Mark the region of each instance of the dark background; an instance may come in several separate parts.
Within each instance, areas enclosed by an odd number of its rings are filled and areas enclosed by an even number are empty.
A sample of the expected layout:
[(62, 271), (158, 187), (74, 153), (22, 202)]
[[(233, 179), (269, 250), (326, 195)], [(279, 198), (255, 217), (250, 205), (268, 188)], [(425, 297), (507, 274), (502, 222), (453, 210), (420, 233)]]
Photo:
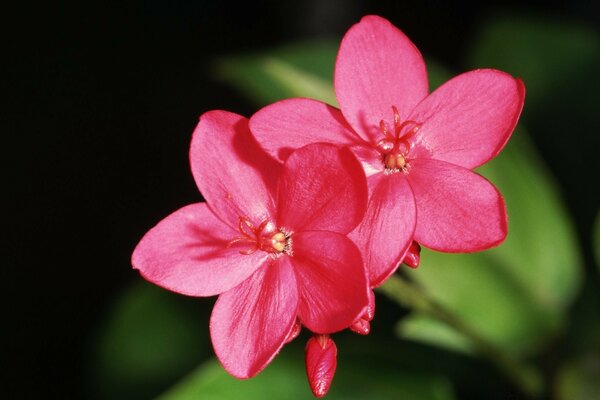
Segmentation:
[[(250, 116), (256, 109), (239, 94), (211, 76), (210, 64), (217, 56), (267, 48), (297, 40), (308, 40), (325, 36), (339, 37), (365, 13), (383, 14), (404, 31), (426, 55), (459, 72), (470, 34), (490, 15), (517, 9), (541, 15), (559, 16), (597, 26), (599, 13), (592, 1), (559, 2), (555, 1), (500, 2), (386, 1), (304, 1), (289, 5), (276, 1), (231, 2), (153, 1), (127, 5), (99, 2), (5, 5), (2, 14), (3, 57), (2, 90), (5, 100), (1, 120), (3, 143), (4, 218), (2, 233), (4, 314), (0, 337), (2, 341), (2, 392), (18, 398), (79, 398), (85, 396), (84, 361), (90, 335), (110, 300), (124, 285), (141, 278), (130, 268), (129, 257), (136, 243), (153, 224), (176, 208), (201, 199), (189, 171), (187, 153), (192, 131), (200, 114), (211, 109), (226, 109)], [(582, 131), (574, 126), (561, 140), (545, 141), (541, 135), (533, 138), (559, 183), (583, 243), (589, 243), (590, 231), (598, 205), (598, 131)], [(583, 249), (588, 260), (592, 259), (589, 244)], [(571, 151), (570, 142), (574, 140), (577, 152)]]

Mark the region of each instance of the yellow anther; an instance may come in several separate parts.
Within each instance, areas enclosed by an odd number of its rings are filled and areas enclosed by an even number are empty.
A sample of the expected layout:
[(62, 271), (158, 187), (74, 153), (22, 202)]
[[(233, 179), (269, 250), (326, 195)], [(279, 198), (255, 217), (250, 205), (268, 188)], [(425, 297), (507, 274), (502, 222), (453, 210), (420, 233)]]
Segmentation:
[(401, 153), (390, 153), (385, 156), (384, 161), (385, 167), (390, 170), (395, 170), (404, 168), (406, 164), (406, 161), (404, 157)]
[(285, 248), (286, 242), (286, 238), (285, 234), (281, 232), (278, 232), (271, 236), (271, 244), (273, 248), (279, 252), (283, 252)]
[(396, 162), (397, 168), (404, 168), (405, 164), (406, 166), (406, 161), (402, 154), (398, 154), (396, 157)]
[(391, 169), (395, 169), (396, 167), (396, 157), (392, 154), (388, 154), (385, 156), (384, 163), (386, 168)]

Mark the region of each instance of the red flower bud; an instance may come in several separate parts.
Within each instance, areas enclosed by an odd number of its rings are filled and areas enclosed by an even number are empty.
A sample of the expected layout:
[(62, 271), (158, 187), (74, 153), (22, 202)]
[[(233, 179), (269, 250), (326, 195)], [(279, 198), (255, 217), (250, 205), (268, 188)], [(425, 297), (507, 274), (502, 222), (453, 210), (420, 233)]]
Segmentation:
[(308, 342), (305, 350), (306, 352), (305, 357), (307, 377), (312, 391), (315, 397), (320, 398), (325, 396), (331, 385), (337, 365), (337, 348), (333, 340), (327, 335), (314, 335)]
[(413, 241), (409, 248), (404, 257), (403, 262), (405, 264), (411, 268), (417, 268), (420, 262), (420, 258), (421, 246), (415, 241)]
[(352, 331), (361, 335), (368, 335), (370, 332), (370, 322), (363, 318), (360, 318), (352, 324), (349, 328)]
[(300, 333), (301, 331), (301, 324), (298, 319), (296, 321), (293, 326), (286, 339), (285, 343), (288, 343), (295, 339)]

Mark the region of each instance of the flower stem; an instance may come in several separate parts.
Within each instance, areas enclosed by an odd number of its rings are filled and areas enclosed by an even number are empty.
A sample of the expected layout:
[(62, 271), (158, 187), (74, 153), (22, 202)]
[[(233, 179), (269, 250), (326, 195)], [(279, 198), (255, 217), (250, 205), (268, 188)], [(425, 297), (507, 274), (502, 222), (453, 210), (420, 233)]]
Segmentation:
[(378, 289), (391, 299), (400, 305), (436, 319), (445, 323), (468, 338), (479, 353), (485, 356), (491, 361), (526, 394), (533, 397), (541, 396), (543, 389), (542, 379), (538, 370), (529, 365), (524, 365), (482, 336), (475, 330), (454, 313), (437, 302), (429, 295), (419, 287), (395, 273)]

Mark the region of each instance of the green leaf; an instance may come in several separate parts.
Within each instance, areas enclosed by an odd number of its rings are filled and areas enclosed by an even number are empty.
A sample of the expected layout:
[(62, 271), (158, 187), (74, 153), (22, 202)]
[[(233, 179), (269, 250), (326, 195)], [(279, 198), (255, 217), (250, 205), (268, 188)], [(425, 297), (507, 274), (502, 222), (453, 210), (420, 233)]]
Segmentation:
[(334, 42), (314, 42), (303, 44), (297, 44), (266, 52), (227, 57), (218, 61), (216, 65), (216, 72), (219, 77), (239, 89), (250, 99), (261, 105), (292, 97), (308, 97), (316, 99), (335, 105), (336, 101), (331, 83), (333, 78), (333, 67), (338, 44)]
[[(314, 399), (307, 382), (302, 353), (298, 351), (292, 352), (287, 347), (266, 369), (257, 376), (248, 380), (238, 380), (228, 375), (216, 361), (211, 361), (200, 367), (162, 396), (159, 400), (230, 400), (243, 399), (247, 400), (280, 399)], [(446, 400), (453, 399), (451, 387), (446, 380), (435, 376), (418, 374), (413, 372), (378, 367), (375, 363), (366, 364), (340, 359), (332, 386), (326, 398), (330, 400), (373, 399), (371, 400), (398, 399)]]
[[(468, 64), (474, 68), (491, 67), (500, 69), (522, 78), (527, 86), (526, 115), (533, 114), (551, 121), (556, 120), (545, 106), (548, 102), (559, 103), (563, 106), (562, 113), (566, 109), (576, 111), (581, 108), (591, 111), (595, 110), (593, 101), (588, 103), (585, 99), (591, 100), (596, 98), (598, 86), (591, 83), (598, 70), (599, 65), (600, 41), (597, 30), (578, 21), (569, 21), (563, 18), (552, 18), (522, 14), (518, 15), (496, 16), (490, 20), (485, 20), (471, 48)], [(594, 118), (594, 111), (586, 118)]]
[(396, 330), (397, 335), (406, 339), (412, 340), (468, 354), (474, 353), (473, 345), (466, 337), (459, 333), (451, 327), (439, 321), (416, 313), (414, 313), (402, 319), (397, 325)]
[(574, 361), (567, 364), (559, 371), (556, 383), (556, 398), (559, 400), (583, 400), (596, 399), (600, 398), (600, 352), (596, 352), (587, 354)]
[(138, 282), (118, 298), (105, 321), (101, 325), (96, 338), (92, 356), (93, 366), (91, 381), (94, 398), (115, 399), (144, 399), (155, 396), (207, 357), (206, 351), (209, 347), (206, 327), (208, 310), (197, 310), (199, 304), (191, 304), (190, 300), (164, 290), (145, 282)]

